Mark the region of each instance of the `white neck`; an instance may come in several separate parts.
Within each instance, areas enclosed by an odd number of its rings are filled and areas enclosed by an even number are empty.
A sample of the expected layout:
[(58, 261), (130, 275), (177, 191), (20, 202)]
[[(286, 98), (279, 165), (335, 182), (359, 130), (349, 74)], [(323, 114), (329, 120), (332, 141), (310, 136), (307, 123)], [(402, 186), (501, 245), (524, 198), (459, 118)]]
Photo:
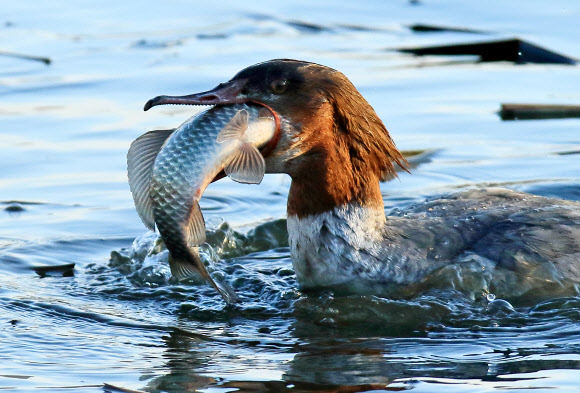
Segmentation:
[(386, 217), (383, 209), (364, 207), (357, 204), (347, 204), (322, 213), (299, 218), (295, 215), (288, 216), (287, 223), (292, 259), (298, 282), (304, 287), (321, 287), (347, 284), (352, 281), (369, 278), (376, 273), (381, 244), (385, 234)]

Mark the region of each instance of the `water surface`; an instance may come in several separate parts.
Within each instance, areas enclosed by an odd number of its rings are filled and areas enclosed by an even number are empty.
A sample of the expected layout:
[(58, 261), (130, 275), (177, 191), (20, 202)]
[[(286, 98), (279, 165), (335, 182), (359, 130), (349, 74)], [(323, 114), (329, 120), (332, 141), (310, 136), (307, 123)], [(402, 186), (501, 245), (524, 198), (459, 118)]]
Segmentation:
[[(464, 58), (418, 58), (389, 50), (393, 48), (518, 37), (574, 57), (580, 53), (577, 37), (580, 6), (570, 1), (448, 2), (297, 2), (272, 5), (254, 1), (212, 3), (173, 1), (145, 5), (137, 2), (7, 3), (0, 18), (0, 50), (51, 57), (52, 65), (0, 56), (0, 337), (0, 390), (101, 392), (103, 382), (152, 392), (311, 391), (413, 390), (419, 392), (482, 392), (511, 390), (574, 391), (580, 382), (580, 298), (572, 296), (516, 303), (466, 296), (446, 288), (436, 288), (406, 300), (299, 292), (291, 265), (284, 220), (289, 177), (269, 174), (260, 186), (240, 185), (225, 179), (209, 187), (201, 203), (210, 231), (203, 255), (229, 278), (246, 302), (235, 308), (226, 308), (213, 288), (193, 281), (179, 284), (171, 280), (163, 251), (146, 256), (153, 241), (136, 214), (126, 180), (125, 158), (130, 142), (148, 129), (175, 127), (201, 108), (161, 106), (144, 114), (142, 105), (158, 94), (180, 95), (206, 90), (230, 78), (243, 67), (272, 58), (296, 58), (318, 62), (343, 71), (377, 110), (401, 150), (437, 150), (431, 160), (381, 186), (387, 212), (421, 202), (427, 197), (473, 186), (501, 186), (546, 196), (580, 200), (579, 119), (502, 122), (496, 113), (503, 102), (574, 104), (580, 102), (576, 66), (494, 63), (480, 64)], [(417, 23), (469, 27), (486, 33), (413, 33), (407, 26)], [(75, 263), (74, 276), (53, 273), (41, 278), (32, 268)]]

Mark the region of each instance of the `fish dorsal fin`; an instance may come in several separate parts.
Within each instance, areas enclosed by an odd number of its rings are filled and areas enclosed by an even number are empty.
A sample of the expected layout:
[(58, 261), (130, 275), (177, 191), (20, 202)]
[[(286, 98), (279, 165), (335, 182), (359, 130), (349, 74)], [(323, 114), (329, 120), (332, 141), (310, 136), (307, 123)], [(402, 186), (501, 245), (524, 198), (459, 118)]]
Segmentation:
[(219, 143), (223, 143), (229, 141), (236, 141), (241, 139), (244, 133), (248, 127), (249, 116), (248, 112), (244, 109), (238, 111), (230, 121), (220, 132), (217, 137), (216, 141)]
[(262, 180), (265, 173), (265, 162), (263, 157), (257, 148), (248, 142), (241, 142), (239, 146), (232, 154), (229, 161), (225, 167), (224, 170), (228, 177), (237, 182), (252, 184), (259, 184)]
[(205, 242), (206, 238), (205, 222), (198, 202), (196, 200), (192, 200), (192, 205), (190, 211), (189, 218), (186, 224), (184, 224), (183, 230), (184, 230), (186, 241), (187, 247), (195, 247), (199, 246)]
[(129, 183), (138, 215), (148, 229), (155, 231), (155, 223), (153, 215), (153, 204), (150, 195), (150, 182), (153, 170), (153, 166), (156, 158), (163, 145), (174, 130), (156, 130), (147, 132), (133, 141), (127, 154), (128, 174)]

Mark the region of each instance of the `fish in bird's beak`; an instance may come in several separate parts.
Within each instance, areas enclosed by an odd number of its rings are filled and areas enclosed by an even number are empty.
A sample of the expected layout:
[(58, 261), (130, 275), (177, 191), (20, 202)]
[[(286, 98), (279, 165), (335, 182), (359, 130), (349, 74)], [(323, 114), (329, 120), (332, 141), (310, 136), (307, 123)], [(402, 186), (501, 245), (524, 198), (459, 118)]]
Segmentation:
[[(242, 106), (248, 106), (243, 110), (250, 111), (252, 105), (258, 104), (257, 117), (267, 108), (275, 118), (275, 127), (262, 143), (254, 144), (255, 157), (264, 158), (259, 173), (287, 173), (292, 179), (288, 200), (288, 217), (307, 218), (351, 203), (383, 211), (384, 207), (378, 180), (396, 176), (395, 165), (406, 169), (406, 160), (397, 149), (386, 128), (374, 110), (345, 75), (338, 71), (320, 64), (288, 59), (276, 59), (253, 65), (242, 70), (230, 80), (206, 92), (182, 96), (159, 96), (147, 102), (145, 111), (157, 105), (175, 104), (180, 105), (216, 105), (209, 111), (224, 112)], [(184, 231), (192, 240), (186, 244), (194, 246), (202, 244), (202, 225), (190, 226)], [(225, 291), (217, 288), (228, 302), (232, 297)], [(175, 166), (174, 158), (168, 157), (166, 166)], [(192, 137), (196, 142), (200, 137), (197, 127)], [(211, 138), (211, 144), (217, 145), (222, 140)], [(214, 172), (203, 177), (217, 179)], [(189, 182), (192, 176), (185, 176), (183, 183)], [(164, 172), (153, 170), (157, 173), (160, 180)], [(134, 165), (138, 175), (142, 166)], [(172, 207), (177, 204), (167, 202), (164, 206)], [(203, 154), (207, 149), (203, 145), (199, 154)], [(161, 169), (161, 159), (154, 164)], [(179, 226), (170, 223), (168, 230)], [(185, 160), (184, 165), (191, 165), (191, 160)], [(192, 216), (188, 210), (182, 217)], [(235, 115), (230, 121), (237, 124)], [(239, 160), (243, 164), (249, 160)]]
[[(181, 96), (174, 96), (162, 95), (149, 100), (144, 107), (146, 111), (157, 105), (213, 105), (217, 106), (250, 103), (262, 105), (274, 114), (277, 126), (276, 132), (270, 143), (259, 149), (266, 160), (266, 173), (291, 173), (291, 166), (289, 161), (294, 157), (301, 155), (306, 148), (298, 147), (299, 135), (304, 127), (311, 121), (317, 119), (318, 111), (323, 103), (328, 101), (321, 94), (316, 84), (309, 85), (308, 76), (312, 71), (316, 71), (312, 66), (319, 66), (313, 63), (293, 60), (273, 60), (254, 65), (242, 70), (230, 80), (204, 92)], [(324, 66), (323, 72), (335, 71)]]
[[(266, 107), (269, 113), (273, 114), (276, 122), (276, 131), (270, 142), (259, 149), (262, 154), (265, 158), (274, 150), (280, 139), (280, 119), (275, 110), (265, 103), (258, 100), (253, 99), (245, 94), (248, 81), (247, 79), (237, 79), (235, 78), (227, 82), (219, 84), (218, 86), (211, 90), (204, 92), (181, 96), (172, 96), (162, 95), (149, 100), (144, 107), (145, 112), (155, 106), (162, 105), (227, 105), (245, 103), (255, 103)], [(223, 177), (223, 174), (217, 176), (214, 181)]]
[[(288, 59), (276, 59), (253, 65), (242, 70), (231, 79), (206, 92), (182, 96), (158, 96), (148, 101), (143, 109), (148, 110), (154, 106), (170, 104), (185, 105), (227, 105), (245, 103), (255, 103), (267, 107), (275, 116), (278, 128), (272, 142), (259, 150), (265, 158), (267, 173), (287, 173), (295, 180), (313, 178), (312, 171), (328, 166), (328, 159), (352, 165), (344, 170), (347, 175), (353, 168), (368, 173), (377, 172), (377, 177), (386, 178), (395, 174), (393, 162), (405, 168), (405, 161), (396, 148), (385, 127), (373, 109), (344, 74), (331, 68), (310, 62)], [(322, 178), (326, 183), (332, 180)], [(367, 170), (362, 168), (370, 166)]]
[(150, 230), (157, 228), (169, 252), (169, 262), (172, 273), (177, 279), (184, 279), (200, 274), (221, 294), (228, 304), (237, 302), (238, 298), (232, 288), (224, 282), (214, 280), (207, 270), (198, 252), (198, 247), (205, 242), (206, 233), (204, 219), (199, 205), (199, 201), (210, 182), (221, 176), (226, 176), (239, 183), (260, 184), (265, 172), (265, 161), (259, 149), (269, 144), (276, 132), (277, 127), (273, 114), (262, 105), (248, 103), (216, 106), (190, 118), (175, 130), (155, 130), (142, 135), (132, 143), (127, 156), (129, 182), (139, 216)]

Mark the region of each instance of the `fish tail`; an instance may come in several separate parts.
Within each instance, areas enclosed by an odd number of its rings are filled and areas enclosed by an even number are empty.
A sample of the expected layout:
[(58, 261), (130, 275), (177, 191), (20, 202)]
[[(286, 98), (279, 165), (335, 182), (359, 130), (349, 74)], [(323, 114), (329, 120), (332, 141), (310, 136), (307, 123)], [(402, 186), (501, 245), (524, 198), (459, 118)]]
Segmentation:
[(211, 282), (229, 306), (231, 304), (241, 303), (241, 299), (237, 295), (229, 284), (220, 281), (216, 281), (212, 279)]
[(215, 281), (205, 269), (200, 269), (196, 266), (202, 266), (203, 263), (197, 252), (192, 250), (183, 255), (183, 253), (178, 257), (173, 256), (170, 252), (169, 258), (169, 262), (172, 274), (175, 277), (179, 280), (185, 279), (199, 274), (219, 292), (228, 305), (241, 302), (240, 298), (239, 298), (231, 287), (226, 282)]

